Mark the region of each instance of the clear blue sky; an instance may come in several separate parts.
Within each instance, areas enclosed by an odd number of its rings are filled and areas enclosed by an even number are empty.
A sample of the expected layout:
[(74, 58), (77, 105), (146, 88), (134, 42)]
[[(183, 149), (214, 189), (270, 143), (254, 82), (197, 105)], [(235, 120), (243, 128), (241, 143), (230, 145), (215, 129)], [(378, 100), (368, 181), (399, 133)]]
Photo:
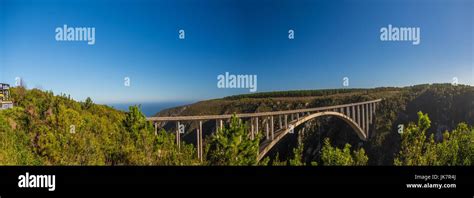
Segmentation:
[[(456, 76), (462, 84), (474, 85), (473, 0), (424, 0), (420, 1), (330, 0), (325, 1), (215, 0), (178, 0), (160, 1), (126, 0), (122, 1), (84, 0), (78, 1), (0, 0), (0, 81), (14, 84), (15, 77), (22, 77), (29, 88), (40, 88), (70, 95), (77, 100), (83, 100), (89, 96), (95, 101), (101, 103), (137, 102), (189, 101), (214, 98), (241, 93), (248, 93), (248, 89), (217, 89), (217, 75), (227, 72), (238, 74), (258, 74), (258, 92), (278, 90), (342, 88), (342, 77), (350, 77), (350, 87), (406, 86), (415, 84), (449, 82)], [(381, 42), (379, 29), (388, 25), (421, 27), (421, 45), (414, 46), (407, 42)], [(83, 42), (56, 42), (54, 29), (65, 24), (75, 27), (96, 27), (96, 44), (91, 46)], [(178, 40), (178, 29), (186, 30), (186, 40)], [(131, 78), (131, 87), (123, 87), (123, 79), (126, 75)], [(295, 29), (295, 40), (288, 40), (288, 29)]]

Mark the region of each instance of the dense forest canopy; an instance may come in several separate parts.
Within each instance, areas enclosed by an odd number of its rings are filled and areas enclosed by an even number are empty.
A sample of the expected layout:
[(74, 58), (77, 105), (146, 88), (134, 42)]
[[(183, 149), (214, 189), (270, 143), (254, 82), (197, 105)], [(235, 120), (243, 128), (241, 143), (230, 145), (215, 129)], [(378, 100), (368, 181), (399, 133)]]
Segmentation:
[[(155, 135), (153, 126), (146, 119), (138, 106), (132, 106), (126, 113), (104, 105), (97, 105), (89, 98), (83, 102), (77, 102), (65, 95), (56, 96), (52, 92), (16, 87), (11, 89), (11, 97), (15, 104), (14, 108), (0, 111), (0, 165), (7, 165), (368, 165), (472, 165), (474, 153), (474, 138), (472, 126), (474, 122), (474, 88), (470, 86), (442, 84), (412, 86), (400, 88), (348, 89), (289, 91), (249, 94), (204, 101), (163, 111), (157, 114), (170, 116), (177, 115), (227, 114), (238, 113), (297, 109), (364, 101), (381, 98), (383, 99), (377, 109), (376, 119), (368, 142), (363, 142), (357, 138), (351, 128), (337, 118), (329, 117), (310, 121), (305, 127), (307, 133), (299, 137), (288, 137), (275, 148), (270, 155), (260, 162), (256, 161), (259, 141), (248, 138), (248, 125), (235, 118), (217, 133), (212, 133), (212, 123), (204, 123), (205, 146), (203, 161), (197, 159), (193, 130), (197, 127), (190, 123), (186, 124), (187, 131), (182, 138), (181, 148), (177, 148), (174, 133), (166, 132), (174, 130), (172, 124), (168, 124)], [(403, 126), (403, 130), (399, 133), (399, 126)]]

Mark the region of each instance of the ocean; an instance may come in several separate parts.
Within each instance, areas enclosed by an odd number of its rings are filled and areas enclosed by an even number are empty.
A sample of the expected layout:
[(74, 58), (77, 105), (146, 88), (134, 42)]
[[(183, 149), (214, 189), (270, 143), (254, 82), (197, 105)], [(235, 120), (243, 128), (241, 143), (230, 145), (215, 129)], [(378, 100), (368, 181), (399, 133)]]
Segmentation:
[(188, 104), (190, 104), (193, 102), (159, 102), (155, 103), (124, 103), (106, 104), (118, 110), (124, 111), (128, 111), (129, 107), (130, 106), (137, 105), (141, 105), (141, 109), (144, 114), (148, 117), (153, 116), (160, 111), (164, 109), (180, 106)]

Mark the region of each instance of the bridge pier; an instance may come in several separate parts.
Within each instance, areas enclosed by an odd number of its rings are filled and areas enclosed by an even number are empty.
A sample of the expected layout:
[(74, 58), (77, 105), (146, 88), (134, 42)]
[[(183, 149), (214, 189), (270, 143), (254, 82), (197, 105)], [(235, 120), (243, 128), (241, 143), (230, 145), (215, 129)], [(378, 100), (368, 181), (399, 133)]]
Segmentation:
[(258, 117), (255, 117), (255, 134), (258, 134)]
[(268, 141), (269, 137), (269, 128), (268, 117), (266, 117), (265, 120), (266, 134), (266, 138)]
[(271, 138), (273, 141), (274, 137), (274, 120), (273, 116), (270, 117), (271, 121), (270, 120), (271, 124)]
[(357, 119), (357, 123), (360, 127), (361, 125), (361, 108), (359, 104), (357, 107), (357, 116), (358, 114)]
[(284, 128), (282, 126), (282, 117), (283, 116), (279, 115), (279, 129), (280, 129)]
[(352, 114), (351, 119), (355, 121), (356, 119), (355, 114), (356, 116), (355, 111), (355, 107), (353, 106), (351, 107), (352, 111), (351, 114), (352, 112), (351, 116)]
[(364, 131), (366, 134), (365, 116), (366, 118), (365, 113), (365, 104), (363, 104), (361, 108), (362, 110), (362, 122), (361, 127)]
[(251, 128), (251, 140), (254, 140), (255, 136), (254, 127), (254, 118), (249, 119), (251, 120), (251, 124), (250, 122)]
[(298, 145), (301, 145), (303, 142), (304, 134), (305, 130), (305, 126), (304, 125), (300, 131), (298, 131)]
[(203, 144), (202, 139), (202, 121), (199, 121), (199, 128), (197, 130), (197, 150), (198, 158), (202, 163), (203, 159), (203, 147), (202, 142)]
[(180, 141), (181, 143), (180, 138), (180, 133), (179, 129), (180, 123), (179, 121), (177, 122), (176, 123), (176, 138), (175, 136), (176, 140), (176, 143), (178, 147), (178, 150), (180, 150)]
[(366, 120), (367, 118), (366, 125), (366, 130), (367, 132), (366, 133), (368, 138), (368, 135), (370, 126), (369, 122), (370, 124), (370, 117), (369, 119), (370, 113), (369, 108), (369, 104), (365, 104), (366, 108)]
[(368, 116), (369, 128), (370, 128), (371, 123), (372, 125), (372, 119), (371, 121), (372, 115), (372, 104), (368, 104), (368, 109), (369, 113)]
[(221, 118), (219, 121), (220, 126), (219, 124), (219, 129), (222, 130), (223, 128), (223, 121)]

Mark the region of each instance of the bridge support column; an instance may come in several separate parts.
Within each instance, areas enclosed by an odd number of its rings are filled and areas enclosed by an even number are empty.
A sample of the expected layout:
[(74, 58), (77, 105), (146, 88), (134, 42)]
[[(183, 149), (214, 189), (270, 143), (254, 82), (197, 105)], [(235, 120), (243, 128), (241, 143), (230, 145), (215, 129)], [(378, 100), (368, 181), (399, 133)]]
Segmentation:
[(176, 123), (176, 143), (178, 147), (178, 150), (180, 150), (180, 141), (181, 143), (180, 138), (180, 133), (179, 129), (180, 123), (179, 121), (177, 122)]
[(297, 120), (299, 120), (299, 116), (300, 118), (299, 113), (296, 114)]
[(298, 132), (298, 145), (301, 145), (303, 142), (304, 134), (305, 130), (305, 126), (301, 127), (303, 128)]
[(274, 119), (272, 115), (270, 118), (271, 119), (270, 124), (271, 122), (271, 129), (270, 127), (271, 131), (271, 138), (273, 141), (274, 137)]
[(266, 133), (266, 138), (268, 141), (269, 137), (269, 127), (268, 118), (269, 117), (265, 118)]
[(158, 129), (157, 122), (152, 123), (154, 124), (154, 133), (156, 137)]
[(370, 121), (370, 115), (369, 104), (364, 105), (366, 106), (366, 117), (367, 121), (366, 122), (366, 132), (368, 138), (370, 123), (369, 125)]
[(201, 158), (200, 159), (202, 163), (203, 159), (203, 133), (202, 126), (202, 122), (201, 120), (199, 124), (200, 130), (200, 148), (201, 146), (200, 150), (201, 150), (200, 152), (201, 156), (200, 156)]
[(203, 161), (202, 157), (203, 155), (202, 134), (202, 121), (199, 121), (199, 128), (197, 130), (197, 148), (198, 146), (197, 150), (198, 158), (201, 162)]
[(368, 110), (369, 114), (368, 112), (369, 127), (370, 128), (371, 123), (372, 125), (372, 103), (369, 103), (368, 106)]
[(357, 107), (357, 123), (360, 127), (361, 125), (361, 118), (360, 120), (361, 116), (361, 109), (359, 104)]
[(251, 140), (254, 140), (255, 136), (254, 127), (254, 118), (251, 118), (251, 125), (250, 123), (251, 127)]
[(282, 123), (282, 117), (283, 116), (279, 115), (279, 129), (282, 129), (283, 128)]
[(285, 114), (284, 117), (285, 124), (285, 128), (288, 128), (288, 115)]
[(366, 132), (366, 128), (365, 121), (366, 123), (365, 108), (365, 104), (363, 104), (361, 108), (362, 110), (362, 121), (361, 128), (362, 128), (364, 132)]
[(255, 127), (256, 125), (255, 130), (256, 134), (260, 133), (259, 132), (259, 118), (257, 117), (255, 117)]
[(355, 107), (353, 106), (351, 106), (351, 119), (355, 121), (356, 121), (355, 114)]
[(375, 119), (376, 111), (377, 107), (376, 109), (377, 103), (374, 103), (373, 106), (373, 115)]

